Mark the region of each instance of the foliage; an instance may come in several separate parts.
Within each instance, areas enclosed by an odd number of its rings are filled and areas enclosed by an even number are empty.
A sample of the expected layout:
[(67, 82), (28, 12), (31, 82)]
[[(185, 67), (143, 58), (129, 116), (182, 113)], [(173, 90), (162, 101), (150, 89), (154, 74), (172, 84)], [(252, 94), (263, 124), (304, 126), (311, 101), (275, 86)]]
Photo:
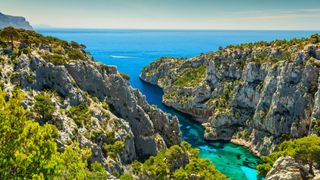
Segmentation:
[[(137, 162), (137, 161), (131, 164), (132, 169), (133, 173), (140, 177), (144, 177), (148, 179), (188, 179), (189, 174), (194, 174), (198, 176), (202, 179), (225, 179), (227, 178), (214, 168), (210, 161), (206, 159), (199, 159), (199, 150), (191, 148), (191, 145), (183, 141), (180, 145), (175, 145), (166, 150), (160, 151), (156, 156), (152, 156), (143, 163)], [(189, 158), (189, 163), (181, 164), (177, 167), (175, 167), (177, 161), (178, 161), (184, 158)], [(189, 156), (185, 156), (187, 152)]]
[(47, 122), (53, 118), (53, 113), (56, 109), (55, 106), (52, 105), (51, 98), (47, 96), (43, 93), (41, 93), (36, 96), (35, 97), (35, 101), (34, 108), (33, 108), (36, 113), (40, 115), (41, 119)]
[(27, 120), (25, 111), (19, 104), (24, 97), (21, 91), (16, 91), (10, 100), (6, 101), (6, 95), (1, 89), (0, 94), (0, 102), (1, 106), (0, 115), (0, 131), (1, 135), (0, 140), (0, 176), (5, 179), (24, 177), (26, 178), (36, 176), (45, 176), (56, 175), (58, 166), (57, 155), (57, 148), (53, 138), (56, 134), (56, 129), (50, 125), (46, 125), (42, 127), (38, 124), (31, 121)]
[(132, 175), (128, 174), (125, 174), (121, 175), (119, 179), (122, 180), (133, 180), (133, 179)]
[[(83, 49), (86, 47), (73, 41), (69, 43), (54, 37), (47, 36), (47, 37), (40, 34), (36, 32), (22, 29), (16, 29), (12, 27), (8, 27), (0, 31), (0, 46), (7, 47), (10, 43), (11, 50), (15, 50), (20, 53), (29, 54), (31, 53), (31, 50), (36, 48), (49, 50), (53, 54), (48, 55), (44, 55), (44, 59), (57, 65), (62, 65), (66, 63), (68, 58), (74, 60), (82, 60), (86, 59), (86, 53)], [(20, 46), (14, 47), (14, 41)], [(11, 54), (12, 56), (15, 54)]]
[(55, 65), (63, 65), (67, 62), (66, 58), (62, 55), (58, 54), (51, 54), (53, 55), (48, 55), (44, 57), (46, 60), (54, 64)]
[(312, 120), (312, 128), (315, 134), (320, 135), (320, 119), (314, 118)]
[(27, 75), (26, 78), (27, 82), (29, 83), (33, 83), (34, 79), (34, 77), (31, 73)]
[(89, 121), (91, 118), (91, 111), (89, 111), (88, 106), (86, 103), (79, 104), (81, 105), (71, 107), (67, 112), (67, 113), (74, 121), (79, 127), (82, 127), (84, 122), (85, 121)]
[(251, 48), (256, 46), (263, 47), (271, 46), (275, 48), (280, 47), (285, 49), (286, 48), (290, 46), (295, 46), (293, 45), (301, 46), (311, 43), (315, 44), (319, 43), (320, 35), (318, 34), (314, 34), (309, 38), (302, 38), (298, 39), (294, 38), (290, 40), (275, 40), (270, 42), (260, 41), (261, 42), (250, 43), (240, 44), (236, 46), (230, 45), (226, 48), (232, 49), (239, 48), (243, 49), (246, 48)]
[(14, 91), (12, 98), (8, 98), (7, 94), (0, 90), (0, 144), (0, 177), (4, 179), (76, 179), (84, 179), (95, 174), (97, 171), (90, 171), (87, 167), (87, 159), (91, 154), (90, 148), (80, 149), (75, 141), (72, 145), (66, 147), (64, 152), (58, 152), (57, 144), (54, 142), (57, 135), (57, 129), (52, 125), (46, 124), (42, 127), (37, 123), (27, 119), (26, 112), (20, 103), (24, 98), (24, 94), (18, 90)]
[(83, 149), (80, 149), (76, 142), (73, 146), (68, 146), (61, 155), (60, 157), (63, 162), (62, 165), (62, 171), (61, 169), (64, 178), (67, 179), (85, 179), (88, 174), (89, 174), (89, 170), (87, 167), (87, 162), (82, 160), (84, 159), (88, 159), (91, 155), (91, 150), (87, 148)]
[(29, 55), (31, 53), (31, 49), (28, 47), (21, 49), (21, 52), (27, 55)]
[(111, 158), (115, 158), (117, 154), (119, 154), (123, 151), (124, 147), (125, 146), (123, 141), (117, 141), (112, 144), (104, 144), (102, 148), (103, 152), (108, 156), (113, 157)]
[(313, 165), (317, 165), (316, 166), (320, 165), (320, 137), (316, 136), (309, 136), (297, 139), (283, 142), (278, 147), (278, 151), (274, 152), (267, 156), (261, 157), (264, 162), (263, 164), (258, 165), (257, 169), (260, 174), (265, 176), (267, 173), (272, 167), (272, 166), (277, 159), (282, 156), (284, 157), (286, 156), (290, 156), (294, 157), (297, 161), (309, 165), (310, 169), (309, 168), (310, 173), (313, 173), (312, 168)]
[(4, 39), (7, 39), (7, 42), (10, 42), (12, 50), (13, 48), (14, 50), (14, 40), (15, 40), (19, 38), (19, 34), (15, 28), (11, 27), (7, 27), (3, 29), (0, 33), (0, 37)]
[(192, 86), (198, 86), (201, 81), (205, 78), (206, 74), (206, 66), (202, 65), (201, 66), (193, 68), (190, 68), (185, 71), (187, 72), (185, 72), (176, 80), (174, 84), (179, 87)]
[(81, 48), (81, 45), (74, 41), (71, 41), (70, 44), (73, 48)]
[(120, 74), (122, 77), (123, 78), (129, 81), (130, 80), (130, 76), (129, 75), (122, 72), (120, 72)]
[(70, 50), (69, 50), (67, 54), (69, 58), (69, 59), (76, 60), (81, 60), (85, 59), (85, 57), (83, 53), (78, 49), (72, 49)]

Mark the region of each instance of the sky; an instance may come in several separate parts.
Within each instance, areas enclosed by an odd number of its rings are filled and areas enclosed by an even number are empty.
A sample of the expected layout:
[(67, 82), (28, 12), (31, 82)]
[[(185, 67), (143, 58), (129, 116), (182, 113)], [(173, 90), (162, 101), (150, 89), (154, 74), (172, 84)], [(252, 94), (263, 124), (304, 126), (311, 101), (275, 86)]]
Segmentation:
[(240, 30), (244, 29), (249, 30), (320, 30), (320, 0), (0, 0), (0, 12), (12, 15), (24, 16), (35, 27), (46, 26), (68, 28), (93, 28), (138, 29), (235, 29)]

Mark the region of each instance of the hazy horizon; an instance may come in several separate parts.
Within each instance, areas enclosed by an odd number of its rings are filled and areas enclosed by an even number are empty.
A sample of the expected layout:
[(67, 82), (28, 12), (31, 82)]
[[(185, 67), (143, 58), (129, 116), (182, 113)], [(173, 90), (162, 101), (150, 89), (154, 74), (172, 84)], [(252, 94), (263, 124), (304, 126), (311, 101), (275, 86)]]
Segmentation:
[(241, 1), (233, 0), (226, 0), (222, 1), (212, 0), (144, 0), (93, 0), (89, 1), (81, 0), (71, 0), (67, 1), (59, 0), (52, 1), (40, 0), (11, 0), (11, 1), (0, 1), (1, 12), (5, 14), (17, 16), (23, 16), (36, 28), (59, 28), (82, 29), (111, 29), (176, 30), (307, 30), (320, 30), (320, 0), (314, 0), (296, 1), (284, 0), (280, 1), (272, 0), (260, 2), (253, 0), (245, 0)]
[(168, 29), (170, 28), (166, 29), (157, 28), (159, 29), (145, 28), (118, 28), (98, 27), (64, 27), (46, 26), (40, 25), (34, 24), (36, 25), (32, 25), (35, 30), (39, 29), (40, 30), (44, 30), (48, 29), (49, 30), (53, 29), (64, 30), (134, 30), (132, 31), (137, 30), (156, 31), (306, 31), (310, 32), (315, 31), (320, 31), (320, 27), (319, 29)]

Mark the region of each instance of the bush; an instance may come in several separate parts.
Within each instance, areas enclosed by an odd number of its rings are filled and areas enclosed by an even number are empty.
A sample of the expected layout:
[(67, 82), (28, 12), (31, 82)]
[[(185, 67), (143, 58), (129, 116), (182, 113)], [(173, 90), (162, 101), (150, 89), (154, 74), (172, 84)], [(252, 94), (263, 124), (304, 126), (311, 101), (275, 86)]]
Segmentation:
[(78, 43), (74, 41), (71, 41), (70, 44), (72, 47), (77, 49), (81, 48), (81, 45)]
[[(210, 161), (206, 159), (198, 159), (199, 154), (199, 150), (191, 148), (191, 145), (183, 141), (180, 145), (175, 145), (166, 150), (162, 150), (155, 156), (153, 156), (146, 160), (144, 163), (134, 162), (131, 165), (134, 174), (140, 177), (147, 177), (151, 179), (188, 179), (190, 174), (198, 175), (202, 179), (228, 179), (217, 170), (216, 170)], [(187, 158), (183, 156), (188, 152), (189, 163), (185, 164), (180, 164), (180, 167), (175, 167), (176, 161), (182, 158)], [(172, 172), (169, 170), (172, 170), (172, 167), (178, 168)]]
[(198, 86), (206, 76), (206, 66), (202, 65), (201, 66), (194, 68), (190, 68), (185, 72), (175, 81), (174, 85), (179, 86), (177, 87), (194, 86)]
[(72, 49), (68, 51), (67, 56), (68, 54), (69, 59), (76, 60), (84, 60), (85, 58), (85, 57), (82, 51), (77, 49)]
[(122, 72), (120, 72), (121, 77), (129, 81), (130, 80), (130, 76), (129, 75)]
[(63, 65), (65, 64), (67, 60), (66, 59), (63, 55), (58, 54), (54, 54), (52, 55), (46, 56), (43, 58), (47, 59), (47, 60), (55, 65)]
[(122, 180), (133, 180), (133, 179), (132, 175), (128, 174), (125, 174), (121, 175), (119, 179)]
[(52, 105), (51, 99), (44, 94), (45, 93), (41, 93), (36, 96), (35, 97), (36, 102), (35, 100), (34, 108), (33, 108), (35, 112), (40, 115), (41, 119), (45, 121), (46, 122), (52, 119), (53, 117), (53, 113), (56, 109), (55, 106)]
[(88, 121), (91, 120), (91, 113), (88, 108), (88, 105), (85, 103), (79, 104), (81, 105), (71, 107), (67, 112), (67, 113), (74, 121), (79, 127), (83, 127), (83, 125), (84, 121)]
[(100, 162), (95, 161), (95, 163), (94, 161), (91, 165), (91, 169), (92, 173), (90, 173), (88, 179), (107, 179), (107, 173), (103, 166)]
[(24, 52), (22, 53), (27, 55), (31, 54), (31, 50), (28, 46), (27, 48), (24, 48), (20, 51)]
[[(0, 90), (0, 130), (1, 134), (0, 139), (0, 175), (1, 179), (85, 179), (90, 175), (95, 175), (94, 171), (90, 172), (87, 166), (87, 159), (91, 156), (91, 152), (88, 148), (80, 149), (76, 142), (70, 146), (66, 146), (63, 152), (58, 152), (58, 147), (55, 141), (57, 137), (58, 133), (57, 129), (52, 125), (46, 124), (42, 126), (32, 120), (28, 120), (27, 113), (20, 104), (24, 98), (24, 94), (19, 90), (14, 91), (11, 98), (8, 98), (7, 94)], [(47, 101), (43, 94), (39, 94), (37, 98), (40, 102)], [(102, 168), (92, 168), (95, 170)]]
[(316, 136), (307, 136), (309, 137), (305, 137), (293, 140), (282, 142), (278, 147), (278, 151), (274, 152), (267, 156), (263, 156), (262, 159), (265, 162), (257, 166), (257, 168), (260, 175), (266, 176), (267, 172), (270, 171), (275, 161), (280, 157), (292, 156), (293, 157), (298, 161), (302, 163), (307, 164), (309, 165), (310, 169), (309, 168), (310, 173), (313, 173), (312, 166), (315, 165), (320, 165), (320, 137)]
[(34, 76), (32, 74), (28, 74), (26, 78), (27, 82), (29, 83), (33, 83), (34, 79)]
[(105, 155), (109, 156), (113, 158), (115, 158), (117, 154), (119, 154), (123, 151), (125, 144), (124, 146), (124, 142), (120, 141), (116, 141), (115, 143), (111, 144), (104, 144), (102, 148)]

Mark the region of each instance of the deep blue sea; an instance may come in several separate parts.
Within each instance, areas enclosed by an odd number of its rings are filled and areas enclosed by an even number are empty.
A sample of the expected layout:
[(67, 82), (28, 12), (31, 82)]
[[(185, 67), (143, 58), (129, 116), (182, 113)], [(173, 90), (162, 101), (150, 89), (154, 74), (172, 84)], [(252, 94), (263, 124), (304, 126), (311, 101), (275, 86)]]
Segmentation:
[(178, 117), (180, 121), (180, 128), (184, 139), (195, 147), (200, 149), (200, 156), (211, 160), (215, 167), (231, 179), (241, 180), (250, 179), (248, 180), (262, 179), (257, 174), (255, 167), (260, 160), (244, 148), (230, 143), (222, 142), (208, 142), (203, 140), (203, 128), (198, 124), (191, 120), (191, 118), (163, 105), (161, 102), (163, 92), (158, 87), (147, 84), (143, 82), (139, 79), (139, 75), (143, 67), (162, 56), (186, 57), (190, 57), (198, 55), (203, 52), (216, 51), (220, 46), (224, 47), (230, 44), (235, 44), (259, 41), (269, 41), (277, 39), (286, 39), (303, 37), (307, 37), (315, 33), (320, 33), (315, 31), (239, 31), (217, 30), (119, 30), (76, 29), (75, 29), (38, 29), (37, 31), (43, 34), (57, 37), (69, 41), (73, 40), (86, 45), (87, 49), (96, 60), (109, 65), (116, 65), (120, 71), (130, 74), (132, 86), (141, 90), (146, 96), (149, 103), (157, 105), (161, 109)]

